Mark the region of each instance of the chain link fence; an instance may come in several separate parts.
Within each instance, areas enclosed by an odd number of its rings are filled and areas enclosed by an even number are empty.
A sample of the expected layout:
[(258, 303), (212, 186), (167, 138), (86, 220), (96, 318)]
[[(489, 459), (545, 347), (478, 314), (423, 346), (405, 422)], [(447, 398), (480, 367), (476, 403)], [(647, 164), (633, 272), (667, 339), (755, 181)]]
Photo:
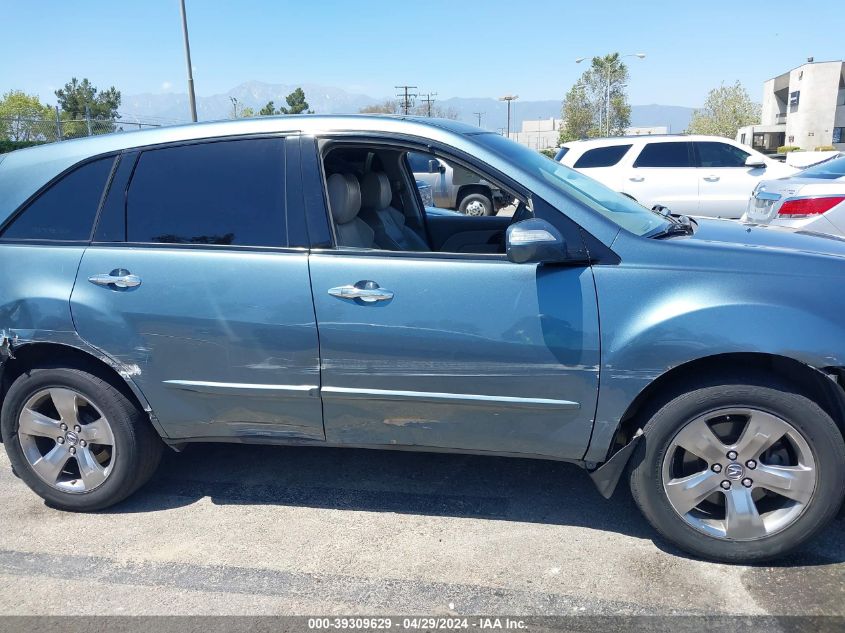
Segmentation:
[(59, 141), (107, 133), (144, 129), (161, 126), (162, 122), (145, 122), (140, 120), (106, 119), (97, 119), (88, 117), (79, 119), (72, 119), (58, 114), (53, 118), (12, 117), (0, 118), (0, 142), (4, 141), (8, 144), (21, 146)]

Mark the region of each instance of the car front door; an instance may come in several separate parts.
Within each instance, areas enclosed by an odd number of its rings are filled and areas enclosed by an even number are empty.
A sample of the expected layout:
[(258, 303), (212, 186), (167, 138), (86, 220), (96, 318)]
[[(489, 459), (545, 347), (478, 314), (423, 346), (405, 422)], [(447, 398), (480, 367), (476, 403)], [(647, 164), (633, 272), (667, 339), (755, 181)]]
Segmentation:
[[(442, 252), (398, 252), (336, 247), (312, 250), (309, 263), (320, 337), (322, 396), (327, 440), (347, 444), (427, 447), (549, 456), (576, 459), (583, 456), (591, 432), (598, 387), (599, 345), (597, 303), (590, 266), (543, 266), (511, 263), (501, 254), (462, 254)], [(324, 195), (306, 197), (315, 204), (309, 213), (329, 224)], [(317, 169), (304, 171), (305, 185), (323, 190), (323, 178)]]
[(621, 191), (648, 207), (662, 205), (676, 213), (695, 215), (699, 214), (699, 190), (698, 175), (693, 165), (692, 149), (687, 141), (655, 141), (645, 143), (626, 171)]
[(307, 251), (289, 247), (294, 240), (284, 212), (302, 212), (298, 137), (287, 142), (279, 137), (190, 144), (123, 154), (101, 213), (94, 240), (83, 256), (70, 304), (79, 335), (119, 363), (119, 369), (138, 384), (170, 438), (210, 437), (254, 439), (293, 438), (324, 439), (319, 391), (317, 331), (310, 290)]
[(743, 215), (755, 186), (765, 172), (765, 167), (748, 167), (744, 164), (750, 153), (727, 143), (714, 141), (696, 141), (692, 143), (696, 157), (697, 171), (699, 175), (700, 215), (736, 219)]

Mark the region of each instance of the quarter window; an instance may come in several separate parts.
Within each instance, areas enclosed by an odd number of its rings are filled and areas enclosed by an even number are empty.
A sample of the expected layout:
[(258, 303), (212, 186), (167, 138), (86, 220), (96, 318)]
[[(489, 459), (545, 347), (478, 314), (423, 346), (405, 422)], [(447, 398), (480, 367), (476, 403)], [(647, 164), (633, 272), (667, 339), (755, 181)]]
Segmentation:
[(647, 143), (634, 163), (634, 167), (692, 167), (692, 162), (690, 158), (689, 142), (662, 142), (660, 143)]
[(187, 145), (143, 152), (139, 159), (130, 185), (126, 204), (127, 238), (129, 242), (153, 243), (268, 246), (286, 246), (284, 207), (284, 160), (283, 139), (253, 139)]
[(574, 168), (588, 168), (609, 167), (617, 164), (628, 151), (631, 147), (631, 144), (624, 144), (595, 148), (587, 151), (574, 163)]
[(744, 167), (746, 160), (750, 154), (729, 144), (717, 142), (696, 142), (694, 144), (698, 151), (699, 161), (699, 166), (709, 168), (732, 167)]
[(3, 231), (2, 238), (12, 240), (19, 239), (61, 241), (86, 241), (90, 239), (92, 228), (104, 189), (114, 161), (114, 156), (90, 162), (75, 169), (50, 187), (39, 196)]

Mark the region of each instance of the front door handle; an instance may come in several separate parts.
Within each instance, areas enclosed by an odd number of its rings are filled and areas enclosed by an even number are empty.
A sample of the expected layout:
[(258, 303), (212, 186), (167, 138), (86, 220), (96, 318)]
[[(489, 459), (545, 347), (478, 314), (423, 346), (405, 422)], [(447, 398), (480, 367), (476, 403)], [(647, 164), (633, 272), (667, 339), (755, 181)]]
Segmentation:
[(640, 176), (638, 177), (630, 177), (629, 180), (633, 182), (642, 182), (644, 181), (644, 177)]
[(394, 292), (381, 288), (375, 281), (359, 281), (357, 284), (335, 287), (328, 290), (329, 294), (336, 297), (346, 299), (359, 299), (364, 302), (369, 303), (391, 300), (394, 296)]
[(712, 175), (708, 176), (705, 176), (703, 179), (708, 182), (716, 182), (720, 180), (720, 177), (716, 175)]
[(133, 288), (140, 286), (142, 282), (141, 278), (123, 269), (117, 269), (107, 274), (97, 274), (89, 277), (88, 281), (96, 285), (108, 287), (113, 286), (120, 289)]

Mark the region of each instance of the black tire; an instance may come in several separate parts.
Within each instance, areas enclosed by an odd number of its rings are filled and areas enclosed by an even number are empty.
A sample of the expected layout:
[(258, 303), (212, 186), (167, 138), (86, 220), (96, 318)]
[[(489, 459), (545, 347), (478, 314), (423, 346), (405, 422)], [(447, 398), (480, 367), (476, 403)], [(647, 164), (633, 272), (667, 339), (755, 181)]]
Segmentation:
[(492, 199), (488, 196), (481, 193), (474, 192), (468, 194), (462, 198), (459, 204), (458, 211), (463, 214), (468, 215), (468, 208), (473, 204), (478, 204), (483, 205), (484, 209), (481, 215), (488, 216), (494, 215), (494, 205)]
[[(702, 386), (691, 388), (651, 408), (653, 414), (644, 429), (644, 439), (637, 448), (629, 465), (630, 487), (635, 501), (645, 517), (662, 536), (685, 551), (702, 558), (729, 563), (749, 563), (781, 557), (813, 538), (837, 515), (845, 493), (842, 483), (845, 478), (845, 444), (842, 434), (831, 417), (814, 402), (794, 389), (763, 377), (744, 376), (735, 380), (715, 379)], [(663, 460), (675, 437), (684, 427), (698, 417), (721, 408), (746, 407), (773, 414), (794, 427), (803, 437), (812, 452), (817, 472), (816, 482), (812, 497), (794, 521), (782, 529), (756, 540), (730, 540), (709, 535), (688, 524), (672, 506), (663, 486)]]
[[(153, 475), (161, 459), (163, 443), (147, 417), (132, 400), (106, 378), (79, 367), (43, 366), (26, 371), (11, 385), (4, 401), (0, 421), (5, 448), (13, 468), (23, 481), (52, 507), (72, 511), (96, 511), (116, 504), (135, 492)], [(55, 387), (75, 390), (96, 406), (108, 420), (114, 440), (116, 456), (111, 472), (99, 486), (85, 492), (67, 492), (53, 487), (38, 476), (24, 454), (18, 435), (19, 420), (22, 409), (32, 396), (45, 389)]]

